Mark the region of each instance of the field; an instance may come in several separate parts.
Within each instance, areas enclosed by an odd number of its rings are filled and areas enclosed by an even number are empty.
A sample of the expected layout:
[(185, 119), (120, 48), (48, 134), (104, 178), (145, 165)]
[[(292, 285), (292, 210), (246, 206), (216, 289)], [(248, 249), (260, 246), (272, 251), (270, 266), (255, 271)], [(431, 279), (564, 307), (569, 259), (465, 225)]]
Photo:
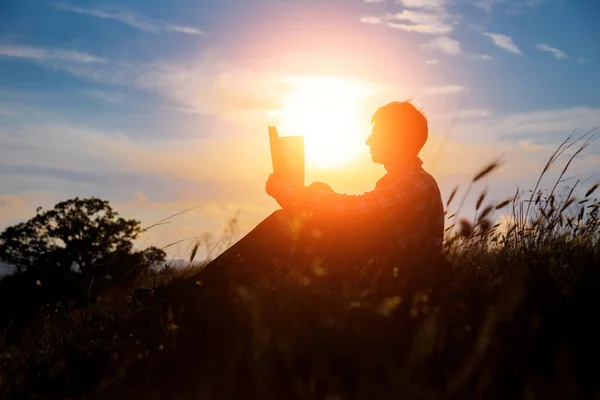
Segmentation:
[[(498, 203), (487, 203), (486, 192), (478, 194), (475, 217), (467, 219), (459, 214), (470, 187), (458, 199), (455, 192), (448, 198), (446, 251), (453, 268), (453, 276), (440, 284), (398, 267), (396, 284), (375, 280), (369, 266), (352, 274), (330, 274), (320, 269), (291, 270), (277, 282), (206, 288), (199, 279), (202, 265), (177, 270), (165, 269), (138, 285), (151, 289), (113, 288), (85, 307), (50, 304), (34, 318), (5, 327), (0, 340), (0, 395), (4, 398), (210, 399), (235, 398), (361, 399), (516, 398), (600, 398), (596, 364), (600, 358), (600, 327), (595, 320), (600, 299), (600, 204), (594, 197), (598, 184), (579, 189), (576, 182), (564, 195), (557, 189), (574, 157), (591, 142), (591, 134), (567, 138), (543, 169), (537, 186)], [(570, 151), (558, 181), (542, 191), (542, 177)], [(494, 162), (473, 176), (473, 183), (479, 182), (499, 166)], [(500, 221), (500, 214), (511, 216)]]

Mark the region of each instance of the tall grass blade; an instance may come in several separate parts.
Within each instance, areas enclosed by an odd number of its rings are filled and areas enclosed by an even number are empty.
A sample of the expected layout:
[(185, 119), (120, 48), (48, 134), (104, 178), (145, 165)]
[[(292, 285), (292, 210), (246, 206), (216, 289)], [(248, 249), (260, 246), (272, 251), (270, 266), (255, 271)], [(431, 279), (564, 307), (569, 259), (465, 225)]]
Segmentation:
[(459, 188), (458, 184), (452, 191), (446, 203), (446, 207), (450, 207), (449, 206), (454, 198)]
[(476, 207), (475, 210), (478, 211), (486, 197), (488, 192), (488, 188), (486, 187), (481, 193), (476, 203)]
[(476, 182), (478, 181), (492, 172), (500, 166), (501, 164), (499, 160), (496, 160), (484, 168), (474, 176), (472, 182)]
[(586, 198), (588, 197), (595, 192), (595, 191), (600, 185), (600, 183), (597, 183), (594, 185), (586, 192), (584, 197)]
[(193, 263), (194, 260), (197, 253), (198, 249), (200, 245), (200, 241), (198, 239), (194, 244), (191, 251), (189, 262), (192, 263)]

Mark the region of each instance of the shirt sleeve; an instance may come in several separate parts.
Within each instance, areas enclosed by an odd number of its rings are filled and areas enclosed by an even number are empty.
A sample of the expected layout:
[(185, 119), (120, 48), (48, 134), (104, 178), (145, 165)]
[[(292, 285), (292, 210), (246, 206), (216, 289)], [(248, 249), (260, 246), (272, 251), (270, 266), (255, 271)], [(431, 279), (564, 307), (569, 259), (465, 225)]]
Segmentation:
[(348, 195), (307, 188), (294, 189), (290, 188), (286, 190), (285, 196), (287, 202), (290, 206), (317, 213), (334, 214), (340, 216), (359, 217), (405, 209), (408, 212), (414, 211), (418, 208), (419, 202), (425, 199), (429, 190), (429, 185), (424, 181), (417, 181), (409, 179), (399, 178), (384, 188), (378, 188), (360, 195)]

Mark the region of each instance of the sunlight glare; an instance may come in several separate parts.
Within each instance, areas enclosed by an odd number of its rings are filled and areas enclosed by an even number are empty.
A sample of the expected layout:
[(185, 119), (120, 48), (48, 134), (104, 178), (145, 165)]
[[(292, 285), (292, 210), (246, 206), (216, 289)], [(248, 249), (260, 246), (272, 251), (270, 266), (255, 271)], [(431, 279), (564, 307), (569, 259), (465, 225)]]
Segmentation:
[(369, 128), (368, 117), (360, 102), (374, 92), (367, 84), (336, 77), (311, 77), (309, 78), (294, 78), (292, 88), (286, 97), (281, 112), (283, 120), (281, 131), (282, 136), (295, 135), (302, 135), (305, 139), (306, 162), (308, 167), (321, 168), (333, 168), (342, 166), (348, 162), (354, 160), (360, 152), (366, 149), (364, 142), (369, 133), (364, 130)]

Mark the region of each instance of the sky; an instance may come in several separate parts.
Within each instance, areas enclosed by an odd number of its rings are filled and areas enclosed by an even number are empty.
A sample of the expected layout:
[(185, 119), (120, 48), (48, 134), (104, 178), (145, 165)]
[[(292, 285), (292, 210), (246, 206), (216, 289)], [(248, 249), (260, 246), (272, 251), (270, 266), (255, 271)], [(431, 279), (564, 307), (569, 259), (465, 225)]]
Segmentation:
[[(371, 162), (364, 141), (370, 133), (370, 118), (378, 105), (410, 99), (429, 118), (429, 140), (421, 155), (425, 168), (436, 177), (445, 199), (457, 183), (464, 189), (475, 172), (497, 157), (505, 164), (474, 191), (490, 186), (489, 197), (500, 201), (519, 187), (531, 188), (551, 151), (572, 131), (584, 132), (600, 125), (600, 24), (600, 3), (593, 0), (312, 0), (129, 1), (125, 2), (7, 0), (0, 2), (0, 229), (32, 217), (38, 205), (47, 208), (67, 198), (94, 196), (108, 200), (121, 215), (141, 220), (144, 227), (184, 210), (193, 209), (140, 236), (139, 246), (179, 244), (167, 248), (171, 257), (185, 257), (192, 241), (208, 232), (217, 238), (230, 217), (237, 216), (237, 234), (241, 236), (278, 207), (263, 189), (271, 167), (266, 126), (277, 125), (281, 135), (305, 135), (308, 183), (321, 179), (343, 194), (369, 191), (386, 171)], [(600, 178), (600, 145), (593, 143), (570, 170), (586, 189)]]

